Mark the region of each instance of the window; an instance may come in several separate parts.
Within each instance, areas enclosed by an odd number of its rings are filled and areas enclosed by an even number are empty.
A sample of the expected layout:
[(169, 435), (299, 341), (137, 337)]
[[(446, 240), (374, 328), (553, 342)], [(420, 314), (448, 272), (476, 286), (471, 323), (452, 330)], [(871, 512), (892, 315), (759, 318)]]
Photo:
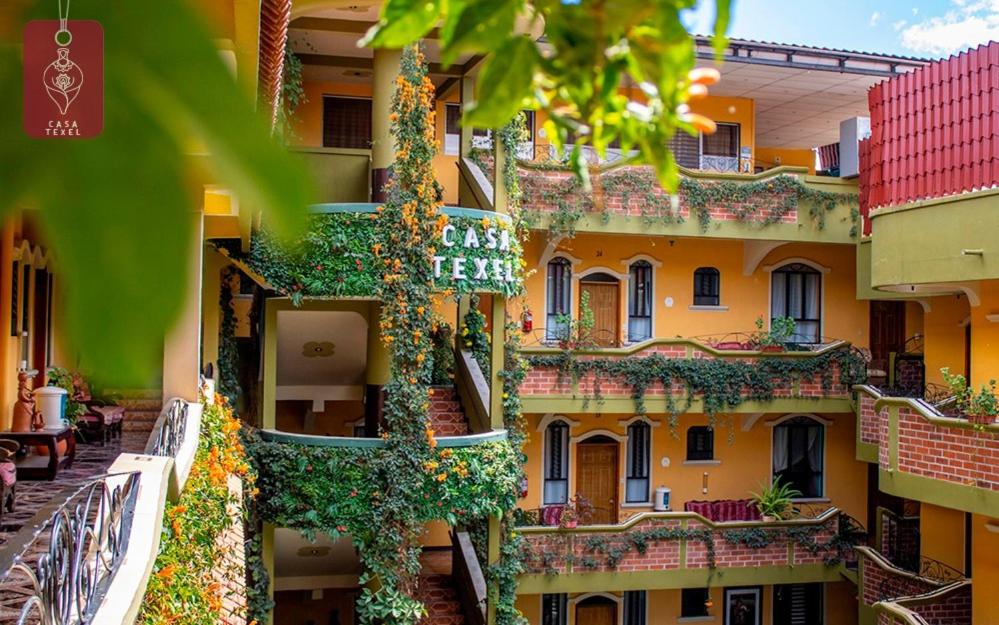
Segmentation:
[(369, 149), (371, 145), (372, 127), (372, 105), (370, 99), (323, 96), (323, 147)]
[(628, 426), (627, 468), (626, 491), (626, 503), (644, 503), (649, 501), (649, 484), (651, 429), (648, 423), (638, 421)]
[(460, 128), (461, 108), (461, 104), (445, 104), (445, 138), (443, 146), (443, 153), (446, 155), (458, 155), (460, 151)]
[(625, 591), (623, 595), (624, 610), (623, 611), (623, 625), (646, 625), (647, 601), (646, 591)]
[(693, 303), (697, 306), (720, 306), (720, 273), (715, 267), (702, 267), (695, 270), (694, 274), (693, 291)]
[(545, 436), (545, 448), (546, 452), (545, 463), (544, 492), (544, 505), (565, 504), (568, 500), (568, 472), (569, 468), (568, 437), (569, 426), (563, 421), (559, 420), (547, 425)]
[(690, 169), (698, 169), (700, 165), (700, 141), (699, 136), (693, 136), (683, 131), (677, 131), (671, 139), (669, 143), (670, 149), (678, 165)]
[(740, 145), (740, 126), (736, 124), (718, 123), (716, 132), (710, 135), (706, 134), (702, 134), (702, 154), (706, 156), (716, 156), (723, 157), (738, 158)]
[(653, 292), (652, 266), (648, 261), (640, 260), (630, 265), (629, 297), (628, 340), (632, 342), (647, 340), (652, 337), (652, 314)]
[(713, 449), (714, 433), (712, 428), (708, 426), (691, 426), (687, 432), (687, 444), (686, 459), (690, 461), (713, 460)]
[(571, 276), (571, 264), (567, 259), (559, 257), (551, 260), (547, 265), (546, 308), (546, 340), (558, 340), (566, 337), (568, 326), (566, 319), (570, 314)]
[(544, 594), (542, 597), (542, 625), (566, 625), (568, 612), (567, 609), (567, 594)]
[(800, 343), (816, 343), (820, 341), (821, 310), (821, 275), (817, 270), (800, 263), (793, 263), (774, 270), (771, 277), (771, 318), (790, 317), (796, 321), (795, 333), (790, 340)]
[(773, 625), (823, 625), (823, 585), (819, 583), (791, 584), (774, 586)]
[(773, 440), (773, 477), (801, 492), (803, 498), (817, 498), (823, 496), (824, 442), (824, 426), (809, 417), (799, 416), (783, 422), (774, 427)]
[(704, 588), (687, 588), (682, 589), (681, 600), (681, 618), (702, 617), (708, 616), (708, 612), (705, 604), (709, 596), (708, 589)]

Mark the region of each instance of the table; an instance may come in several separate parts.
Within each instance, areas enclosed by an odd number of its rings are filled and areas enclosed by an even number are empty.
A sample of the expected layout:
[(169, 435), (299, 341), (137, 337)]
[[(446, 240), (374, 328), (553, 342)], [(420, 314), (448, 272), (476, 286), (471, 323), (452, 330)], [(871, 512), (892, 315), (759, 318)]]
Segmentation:
[[(49, 453), (48, 457), (32, 454), (14, 457), (14, 461), (17, 466), (18, 480), (43, 480), (54, 481), (61, 467), (70, 468), (75, 458), (76, 443), (74, 430), (68, 426), (55, 428), (44, 428), (30, 432), (0, 432), (0, 437), (18, 442), (22, 447), (31, 446), (47, 447)], [(60, 457), (57, 452), (57, 446), (59, 441), (66, 441), (66, 452)]]

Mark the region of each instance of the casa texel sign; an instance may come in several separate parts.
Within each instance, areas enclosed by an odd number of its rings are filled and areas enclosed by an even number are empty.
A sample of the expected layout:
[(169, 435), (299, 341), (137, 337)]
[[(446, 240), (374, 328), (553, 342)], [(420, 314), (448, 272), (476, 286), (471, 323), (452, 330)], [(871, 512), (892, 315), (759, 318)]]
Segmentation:
[(449, 222), (442, 229), (440, 239), (443, 254), (432, 257), (434, 279), (449, 278), (457, 282), (464, 281), (506, 283), (516, 282), (515, 267), (516, 256), (512, 248), (510, 232), (505, 228), (498, 228), (491, 226), (459, 226)]

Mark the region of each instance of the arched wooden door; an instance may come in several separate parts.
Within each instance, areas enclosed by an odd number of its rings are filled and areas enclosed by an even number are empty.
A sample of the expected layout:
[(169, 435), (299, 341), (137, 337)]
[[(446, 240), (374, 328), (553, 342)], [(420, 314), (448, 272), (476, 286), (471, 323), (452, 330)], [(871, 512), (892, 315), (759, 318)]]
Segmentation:
[(576, 617), (575, 621), (576, 625), (617, 625), (617, 604), (613, 601), (605, 597), (597, 596), (586, 599), (578, 604), (576, 608)]
[[(591, 338), (597, 345), (607, 347), (619, 345), (620, 307), (620, 282), (614, 277), (605, 273), (595, 273), (582, 278), (580, 282), (581, 300), (583, 295), (587, 296), (589, 306), (593, 313), (594, 324), (591, 333)], [(579, 316), (582, 317), (582, 309)]]
[(583, 523), (596, 524), (617, 523), (618, 495), (618, 463), (619, 443), (607, 437), (599, 436), (580, 442), (577, 446), (576, 471), (576, 494), (585, 500), (593, 509), (589, 519), (582, 519)]

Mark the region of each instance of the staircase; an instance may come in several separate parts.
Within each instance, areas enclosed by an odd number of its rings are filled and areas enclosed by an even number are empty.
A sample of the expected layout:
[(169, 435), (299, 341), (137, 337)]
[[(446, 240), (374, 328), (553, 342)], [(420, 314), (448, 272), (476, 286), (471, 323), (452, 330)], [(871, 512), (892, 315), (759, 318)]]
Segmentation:
[(459, 436), (469, 434), (469, 425), (463, 408), (454, 386), (435, 386), (431, 397), (429, 414), (432, 427), (436, 436)]
[(113, 391), (109, 393), (115, 397), (115, 403), (125, 408), (125, 414), (122, 429), (122, 449), (132, 451), (144, 451), (147, 440), (162, 409), (163, 404), (162, 391), (158, 389), (131, 389)]
[(465, 621), (453, 582), (450, 574), (429, 573), (421, 575), (418, 590), (418, 598), (425, 604), (428, 614), (420, 623), (426, 625), (464, 625)]

